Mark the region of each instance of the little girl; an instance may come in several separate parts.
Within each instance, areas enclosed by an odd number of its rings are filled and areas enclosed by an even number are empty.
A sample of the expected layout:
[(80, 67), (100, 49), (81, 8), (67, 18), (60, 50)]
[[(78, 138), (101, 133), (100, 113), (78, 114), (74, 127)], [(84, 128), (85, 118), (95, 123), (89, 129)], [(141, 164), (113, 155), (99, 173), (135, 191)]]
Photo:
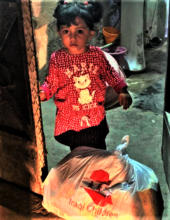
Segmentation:
[(88, 146), (100, 149), (106, 149), (105, 138), (109, 131), (106, 120), (104, 106), (106, 87), (106, 81), (119, 95), (119, 104), (122, 105), (125, 110), (128, 109), (132, 102), (131, 97), (127, 90), (127, 86), (123, 79), (119, 75), (116, 71), (109, 63), (101, 49), (98, 47), (88, 45), (88, 41), (92, 38), (95, 32), (95, 23), (99, 22), (102, 17), (103, 11), (102, 5), (98, 2), (90, 1), (82, 3), (78, 2), (71, 2), (59, 1), (53, 16), (57, 19), (57, 27), (58, 33), (63, 43), (63, 47), (52, 54), (49, 63), (49, 73), (41, 87), (39, 95), (42, 102), (48, 100), (54, 95), (54, 102), (57, 108), (57, 112), (55, 122), (55, 128), (54, 135), (56, 140), (62, 144), (70, 146), (71, 151), (79, 146)]

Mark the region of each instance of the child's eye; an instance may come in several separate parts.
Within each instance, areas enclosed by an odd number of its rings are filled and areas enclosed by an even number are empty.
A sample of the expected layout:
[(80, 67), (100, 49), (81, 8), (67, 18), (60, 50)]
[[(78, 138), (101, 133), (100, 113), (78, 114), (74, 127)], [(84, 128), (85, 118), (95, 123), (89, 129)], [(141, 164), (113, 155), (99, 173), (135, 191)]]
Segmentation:
[(63, 30), (63, 34), (66, 34), (70, 31), (67, 30)]
[(82, 34), (83, 32), (83, 30), (78, 30), (78, 34)]

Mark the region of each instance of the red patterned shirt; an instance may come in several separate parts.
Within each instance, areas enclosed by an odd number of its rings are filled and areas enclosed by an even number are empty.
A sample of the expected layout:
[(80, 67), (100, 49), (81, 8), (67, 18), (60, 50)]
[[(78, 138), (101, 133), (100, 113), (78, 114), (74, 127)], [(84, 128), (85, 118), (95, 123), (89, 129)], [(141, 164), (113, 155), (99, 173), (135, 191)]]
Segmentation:
[(55, 122), (55, 128), (54, 135), (56, 136), (61, 134), (69, 130), (79, 131), (86, 128), (99, 125), (105, 116), (104, 102), (105, 98), (106, 86), (106, 82), (115, 89), (118, 94), (120, 89), (128, 85), (124, 81), (115, 70), (109, 63), (100, 48), (93, 46), (89, 46), (88, 50), (86, 53), (78, 55), (72, 55), (68, 54), (62, 49), (57, 51), (52, 54), (49, 63), (49, 73), (40, 89), (45, 91), (47, 98), (47, 100), (54, 96), (54, 101), (57, 108), (57, 112)]

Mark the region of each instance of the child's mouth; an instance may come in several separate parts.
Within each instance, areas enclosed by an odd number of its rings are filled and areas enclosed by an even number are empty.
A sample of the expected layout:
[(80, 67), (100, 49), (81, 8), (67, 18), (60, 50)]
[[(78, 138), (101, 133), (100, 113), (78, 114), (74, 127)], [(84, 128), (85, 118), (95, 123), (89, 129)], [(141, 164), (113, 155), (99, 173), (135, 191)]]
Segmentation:
[(74, 44), (70, 44), (71, 47), (76, 47), (78, 45)]

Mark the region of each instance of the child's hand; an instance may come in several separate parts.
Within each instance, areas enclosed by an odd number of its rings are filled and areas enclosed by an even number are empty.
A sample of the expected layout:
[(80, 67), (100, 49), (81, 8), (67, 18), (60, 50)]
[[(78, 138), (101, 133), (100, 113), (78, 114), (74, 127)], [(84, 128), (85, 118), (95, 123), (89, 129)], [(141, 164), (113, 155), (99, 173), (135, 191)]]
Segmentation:
[(41, 88), (40, 81), (39, 84), (39, 93), (40, 101), (45, 101), (47, 97), (46, 98), (46, 94)]
[(45, 101), (47, 97), (46, 98), (46, 93), (42, 90), (40, 90), (39, 95), (41, 101)]
[(123, 109), (126, 110), (129, 108), (132, 103), (132, 99), (129, 93), (119, 93), (119, 103), (122, 107), (123, 105)]

